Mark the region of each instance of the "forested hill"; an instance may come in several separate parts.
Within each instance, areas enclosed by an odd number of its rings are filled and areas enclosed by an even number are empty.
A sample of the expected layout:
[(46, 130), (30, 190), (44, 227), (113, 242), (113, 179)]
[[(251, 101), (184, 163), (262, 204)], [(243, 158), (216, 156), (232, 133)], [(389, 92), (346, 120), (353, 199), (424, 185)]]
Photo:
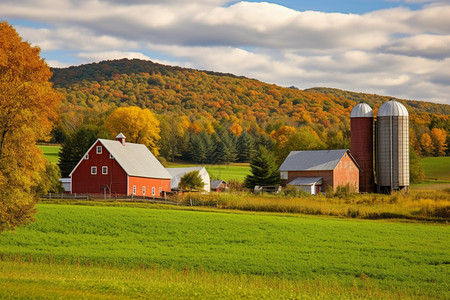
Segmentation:
[[(244, 128), (256, 128), (268, 132), (267, 127), (271, 128), (283, 124), (299, 127), (304, 125), (319, 126), (326, 130), (348, 128), (350, 111), (355, 104), (363, 99), (376, 109), (390, 97), (363, 94), (325, 88), (316, 88), (303, 91), (295, 88), (286, 88), (252, 79), (221, 73), (202, 71), (158, 64), (150, 61), (121, 59), (66, 68), (55, 68), (53, 77), (54, 87), (65, 95), (63, 113), (77, 112), (92, 115), (106, 113), (119, 106), (132, 105), (149, 108), (157, 114), (174, 114), (187, 117), (191, 121), (196, 121), (200, 127), (217, 126), (217, 124), (237, 124)], [(424, 123), (429, 123), (432, 115), (441, 115), (446, 119), (450, 112), (450, 106), (418, 101), (400, 100), (416, 118), (425, 119)]]

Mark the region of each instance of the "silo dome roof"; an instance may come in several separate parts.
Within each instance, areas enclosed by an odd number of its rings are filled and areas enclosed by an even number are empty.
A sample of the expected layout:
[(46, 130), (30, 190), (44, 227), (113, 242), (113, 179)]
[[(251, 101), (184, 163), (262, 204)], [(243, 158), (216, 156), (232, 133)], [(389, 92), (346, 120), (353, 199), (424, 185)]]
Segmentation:
[(364, 103), (361, 102), (354, 107), (351, 112), (351, 118), (362, 117), (373, 117), (373, 113), (372, 109), (368, 104)]
[(378, 111), (378, 117), (389, 116), (408, 116), (408, 112), (405, 106), (399, 102), (398, 102), (394, 100), (391, 100), (381, 105)]

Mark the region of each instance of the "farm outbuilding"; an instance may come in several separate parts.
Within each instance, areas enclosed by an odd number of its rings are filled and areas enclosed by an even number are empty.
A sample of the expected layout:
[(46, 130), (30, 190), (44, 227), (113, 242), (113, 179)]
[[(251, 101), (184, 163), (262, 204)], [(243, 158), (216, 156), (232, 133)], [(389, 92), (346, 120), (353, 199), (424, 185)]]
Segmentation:
[(339, 186), (345, 186), (348, 184), (352, 192), (359, 192), (359, 167), (355, 160), (348, 149), (341, 149), (339, 150), (298, 151), (292, 151), (285, 160), (280, 167), (280, 173), (283, 185), (291, 184), (289, 185), (305, 186), (310, 184), (310, 193), (314, 185), (314, 194), (321, 190), (323, 191), (330, 186), (334, 191)]
[(97, 139), (81, 159), (70, 174), (71, 180), (71, 193), (90, 194), (119, 195), (132, 195), (154, 197), (162, 197), (166, 192), (170, 192), (170, 184), (171, 176), (145, 145), (126, 142), (124, 134), (119, 134), (115, 140)]
[(182, 177), (188, 173), (191, 172), (195, 171), (199, 171), (199, 174), (204, 184), (203, 190), (202, 191), (206, 192), (210, 192), (211, 186), (210, 181), (210, 177), (205, 167), (187, 167), (185, 168), (166, 168), (166, 169), (171, 176), (171, 189), (174, 190), (179, 190), (179, 183)]
[(228, 183), (223, 180), (212, 180), (211, 183), (211, 191), (222, 192), (229, 188), (229, 187)]

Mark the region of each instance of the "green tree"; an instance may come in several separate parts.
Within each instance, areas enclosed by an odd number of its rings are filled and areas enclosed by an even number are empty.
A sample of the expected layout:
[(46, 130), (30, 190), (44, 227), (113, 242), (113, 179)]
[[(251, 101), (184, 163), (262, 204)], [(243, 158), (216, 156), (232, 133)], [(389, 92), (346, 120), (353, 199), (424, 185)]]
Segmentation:
[(42, 171), (41, 175), (41, 179), (37, 188), (36, 193), (40, 195), (50, 193), (60, 193), (64, 192), (63, 186), (60, 180), (61, 176), (61, 173), (58, 165), (46, 161), (46, 168)]
[(243, 131), (243, 132), (239, 137), (237, 141), (238, 160), (241, 161), (246, 162), (250, 161), (251, 158), (255, 151), (255, 142), (251, 135), (246, 131)]
[(59, 152), (59, 160), (58, 164), (61, 171), (62, 177), (68, 177), (71, 172), (89, 148), (97, 139), (101, 134), (100, 129), (92, 125), (83, 126), (76, 130), (72, 136), (67, 137), (62, 146)]
[(203, 189), (204, 185), (204, 183), (199, 173), (199, 171), (193, 171), (185, 174), (180, 180), (179, 187), (184, 190), (193, 191), (197, 191)]
[(244, 183), (247, 188), (253, 189), (257, 185), (263, 186), (276, 185), (280, 184), (281, 180), (280, 175), (275, 159), (274, 155), (266, 149), (262, 147), (260, 147), (253, 157), (250, 163), (250, 169), (251, 174), (247, 175), (245, 179)]
[(423, 167), (421, 163), (420, 156), (416, 153), (412, 147), (411, 146), (409, 151), (410, 161), (410, 182), (413, 183), (419, 183), (423, 180), (424, 176), (424, 172)]
[(217, 160), (218, 162), (228, 164), (228, 163), (236, 161), (238, 156), (236, 145), (235, 136), (233, 135), (228, 134), (228, 132), (224, 130), (222, 130), (219, 134), (220, 142), (217, 147)]
[(13, 27), (4, 22), (0, 22), (0, 232), (7, 230), (13, 230), (15, 226), (23, 225), (33, 221), (35, 211), (34, 207), (37, 187), (41, 181), (41, 175), (45, 167), (45, 161), (40, 150), (36, 146), (36, 140), (48, 140), (50, 132), (57, 117), (57, 109), (61, 100), (60, 96), (53, 88), (49, 80), (52, 75), (50, 69), (44, 60), (39, 57), (40, 49), (22, 40)]

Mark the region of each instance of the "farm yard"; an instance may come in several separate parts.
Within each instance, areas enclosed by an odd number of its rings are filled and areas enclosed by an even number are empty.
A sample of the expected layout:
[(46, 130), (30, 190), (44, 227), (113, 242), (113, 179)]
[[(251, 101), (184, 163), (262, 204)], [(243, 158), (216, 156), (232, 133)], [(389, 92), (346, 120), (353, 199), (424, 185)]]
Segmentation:
[(102, 206), (38, 204), (37, 223), (0, 235), (0, 298), (22, 295), (36, 297), (107, 297), (113, 295), (124, 298), (148, 295), (164, 295), (168, 298), (188, 298), (194, 295), (204, 298), (231, 297), (277, 298), (314, 297), (342, 297), (352, 295), (365, 298), (448, 298), (450, 272), (448, 265), (450, 232), (447, 225), (353, 220), (296, 215), (184, 209), (146, 204), (103, 203)]

